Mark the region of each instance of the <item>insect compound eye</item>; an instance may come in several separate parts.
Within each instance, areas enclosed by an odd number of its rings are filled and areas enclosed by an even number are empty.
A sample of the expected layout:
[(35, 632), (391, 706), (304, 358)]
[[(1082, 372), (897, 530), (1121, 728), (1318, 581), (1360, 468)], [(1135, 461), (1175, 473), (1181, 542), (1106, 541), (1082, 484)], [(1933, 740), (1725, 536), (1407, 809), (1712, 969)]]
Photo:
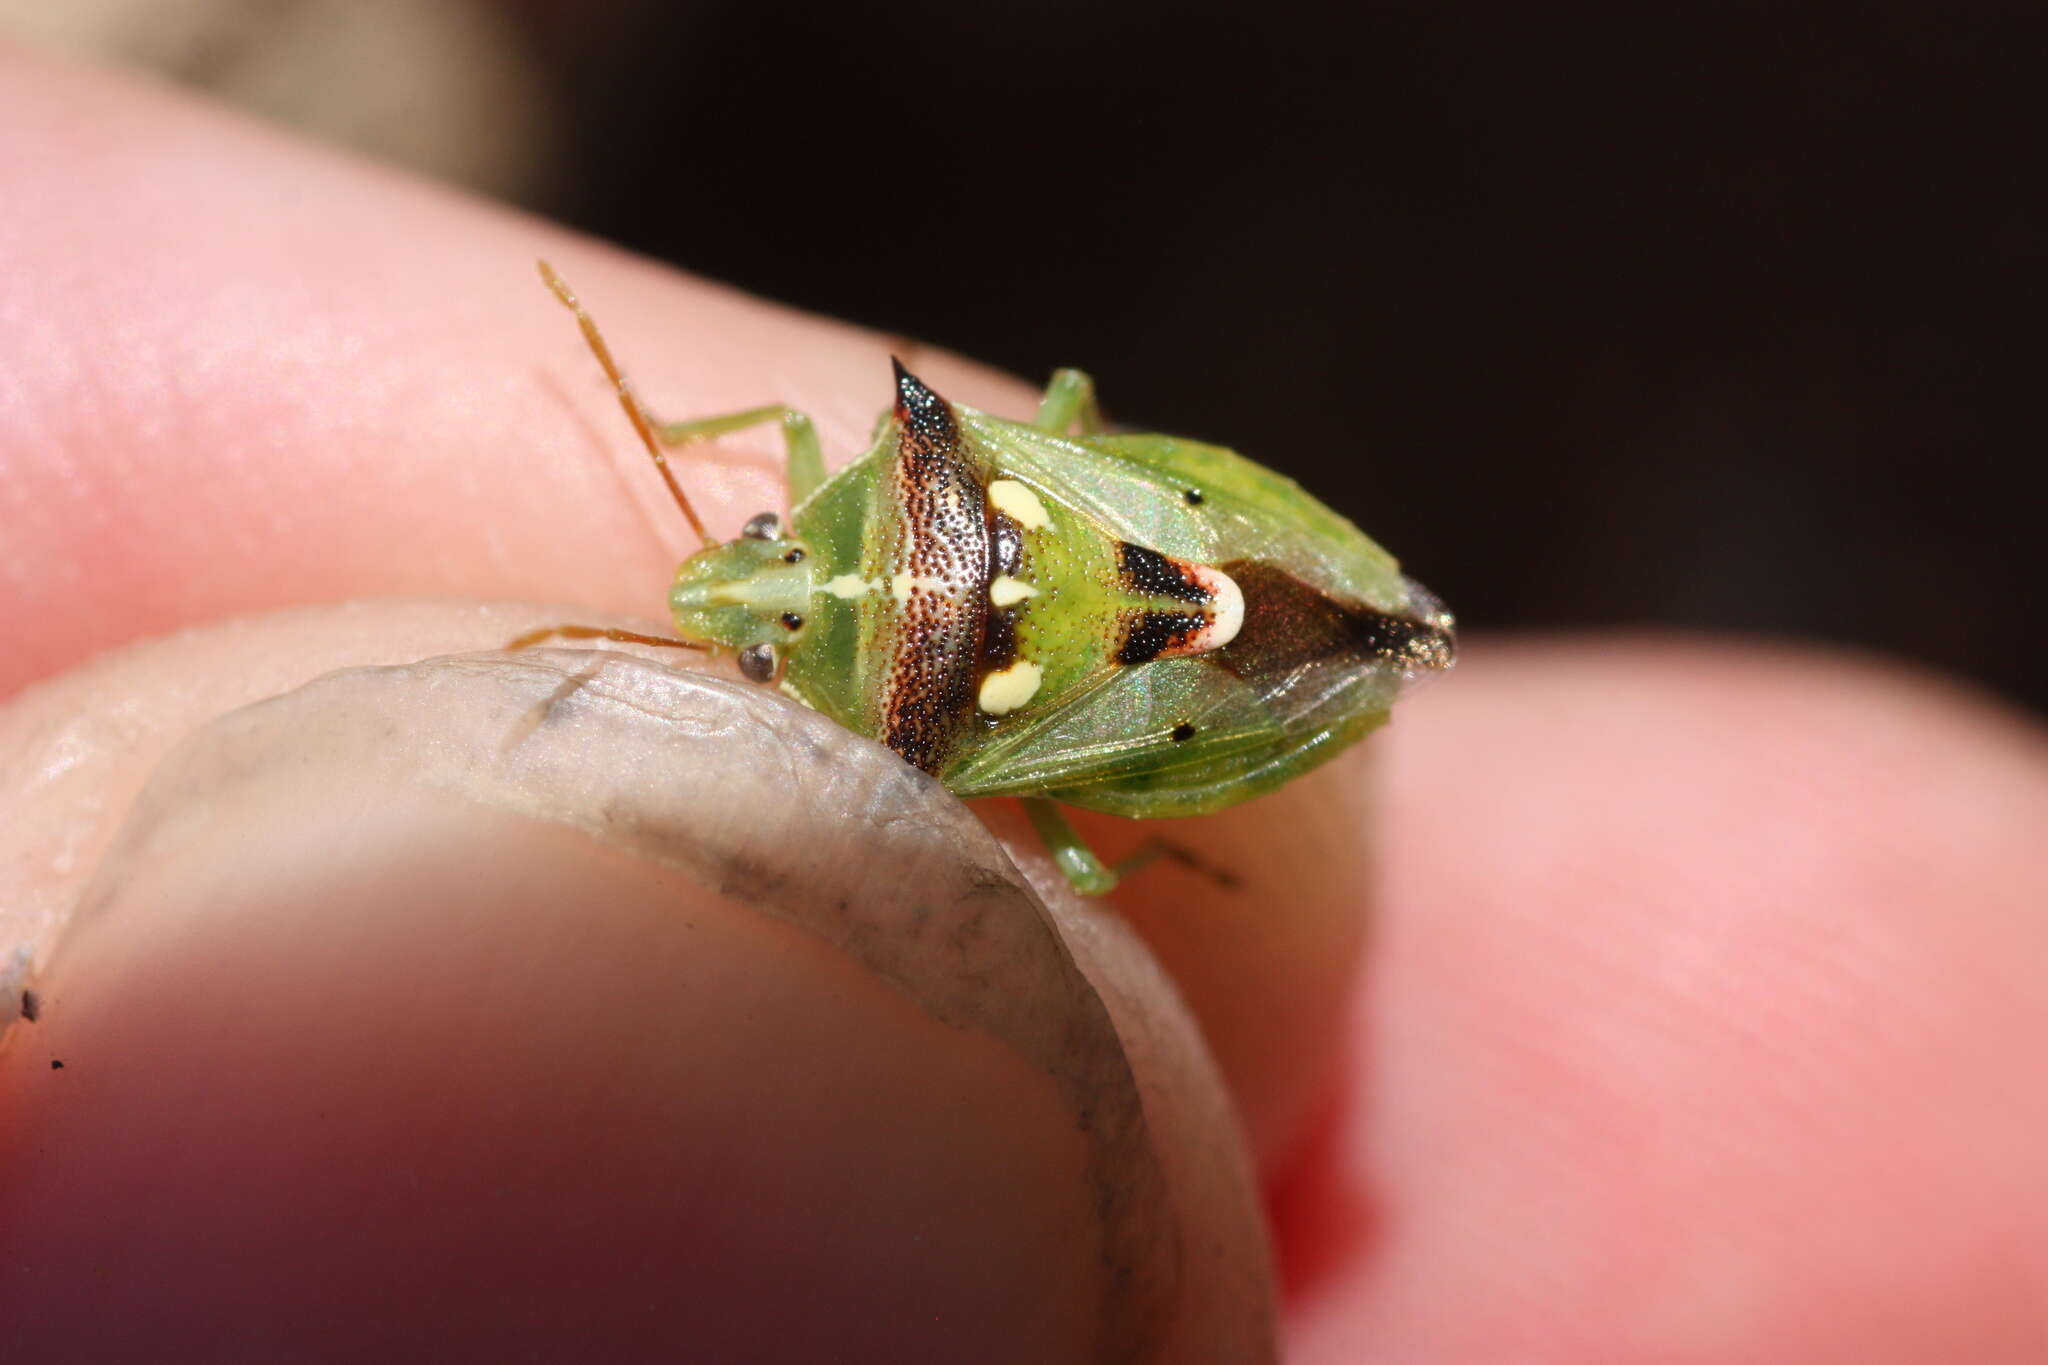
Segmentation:
[(781, 519), (775, 512), (767, 511), (755, 515), (746, 522), (740, 533), (742, 538), (764, 541), (776, 539), (781, 533)]
[(806, 556), (805, 551), (800, 547), (793, 547), (781, 556), (782, 562), (793, 565), (801, 562)]
[(1184, 742), (1193, 738), (1196, 733), (1196, 727), (1190, 723), (1182, 722), (1174, 727), (1170, 733), (1172, 741), (1179, 742)]
[(1188, 506), (1201, 506), (1205, 500), (1204, 496), (1200, 490), (1191, 488), (1184, 490), (1182, 497)]
[(801, 629), (804, 623), (804, 618), (799, 614), (792, 612), (783, 612), (780, 617), (780, 623), (787, 629), (793, 632)]
[(765, 684), (771, 682), (776, 675), (778, 662), (776, 648), (772, 645), (763, 643), (748, 646), (742, 649), (737, 656), (738, 666), (743, 676), (753, 682)]

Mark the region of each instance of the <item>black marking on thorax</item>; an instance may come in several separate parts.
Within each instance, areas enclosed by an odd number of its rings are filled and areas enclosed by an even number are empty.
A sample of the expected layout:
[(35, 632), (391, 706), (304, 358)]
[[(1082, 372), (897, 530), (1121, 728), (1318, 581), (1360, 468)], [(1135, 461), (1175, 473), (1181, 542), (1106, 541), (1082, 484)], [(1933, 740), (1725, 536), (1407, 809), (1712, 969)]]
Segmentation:
[(1202, 657), (1255, 685), (1276, 681), (1305, 664), (1336, 658), (1408, 668), (1430, 667), (1447, 647), (1445, 632), (1428, 623), (1331, 596), (1271, 562), (1246, 559), (1220, 565), (1243, 593), (1245, 614), (1241, 630), (1231, 643)]
[[(986, 613), (979, 673), (980, 677), (1007, 669), (1018, 657), (1017, 628), (1024, 606), (1022, 602), (996, 608), (985, 590), (982, 598)], [(986, 509), (991, 565), (989, 584), (999, 577), (1020, 577), (1023, 563), (1024, 532), (1020, 523), (990, 503)]]
[(1008, 514), (990, 504), (988, 511), (988, 527), (991, 546), (992, 575), (1016, 577), (1021, 573), (1023, 554), (1023, 527)]

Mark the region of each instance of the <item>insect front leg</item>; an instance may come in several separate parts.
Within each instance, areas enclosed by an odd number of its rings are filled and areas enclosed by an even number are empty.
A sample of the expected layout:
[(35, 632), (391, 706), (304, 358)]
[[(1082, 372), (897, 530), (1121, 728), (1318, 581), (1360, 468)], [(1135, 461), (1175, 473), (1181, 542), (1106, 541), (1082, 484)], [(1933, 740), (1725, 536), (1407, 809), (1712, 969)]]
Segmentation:
[(1078, 418), (1083, 434), (1097, 434), (1103, 425), (1093, 380), (1086, 372), (1071, 367), (1055, 371), (1047, 386), (1034, 424), (1037, 428), (1056, 434), (1065, 434)]
[(559, 301), (575, 315), (588, 346), (615, 388), (618, 401), (662, 476), (685, 519), (706, 545), (713, 543), (666, 459), (663, 448), (710, 438), (774, 419), (782, 422), (787, 452), (787, 481), (793, 506), (824, 481), (823, 458), (810, 417), (778, 404), (693, 421), (662, 423), (648, 412), (614, 358), (596, 322), (564, 280), (544, 261), (538, 263), (540, 276)]
[(777, 404), (705, 418), (676, 422), (653, 421), (654, 433), (664, 446), (678, 446), (710, 439), (772, 421), (780, 421), (786, 449), (786, 479), (791, 507), (801, 503), (826, 479), (821, 446), (811, 418), (805, 413)]

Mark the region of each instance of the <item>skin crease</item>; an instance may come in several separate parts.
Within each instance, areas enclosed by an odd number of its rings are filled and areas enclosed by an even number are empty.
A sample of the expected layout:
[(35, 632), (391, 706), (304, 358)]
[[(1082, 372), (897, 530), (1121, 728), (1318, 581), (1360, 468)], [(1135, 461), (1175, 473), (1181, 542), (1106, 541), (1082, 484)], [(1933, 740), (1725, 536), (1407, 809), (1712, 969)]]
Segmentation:
[[(1230, 903), (1171, 867), (1138, 879), (1116, 900), (1193, 1003), (1261, 1150), (1288, 1287), (1283, 1332), (1289, 1361), (2033, 1361), (2048, 1356), (2048, 1184), (2039, 1180), (2039, 1133), (2048, 1130), (2048, 918), (2040, 831), (2048, 828), (2048, 742), (2037, 723), (1963, 689), (1865, 660), (1730, 644), (1589, 637), (1479, 645), (1372, 743), (1383, 795), (1368, 814), (1362, 762), (1335, 770), (1320, 790), (1187, 826), (1248, 882), (1300, 890)], [(652, 405), (676, 417), (782, 399), (813, 412), (829, 453), (857, 449), (878, 404), (885, 342), (715, 289), (154, 91), (0, 52), (0, 185), (36, 211), (0, 213), (0, 604), (10, 627), (0, 693), (145, 636), (280, 606), (402, 594), (578, 602), (580, 613), (654, 611), (683, 539), (563, 315), (531, 280), (531, 258), (547, 253), (592, 304)], [(691, 454), (689, 482), (715, 532), (779, 501), (773, 435)], [(937, 353), (910, 359), (947, 397), (1003, 413), (1029, 412), (1030, 390)], [(1090, 822), (1111, 854), (1138, 831)], [(1367, 847), (1379, 858), (1366, 932)], [(163, 689), (208, 686), (198, 664)]]

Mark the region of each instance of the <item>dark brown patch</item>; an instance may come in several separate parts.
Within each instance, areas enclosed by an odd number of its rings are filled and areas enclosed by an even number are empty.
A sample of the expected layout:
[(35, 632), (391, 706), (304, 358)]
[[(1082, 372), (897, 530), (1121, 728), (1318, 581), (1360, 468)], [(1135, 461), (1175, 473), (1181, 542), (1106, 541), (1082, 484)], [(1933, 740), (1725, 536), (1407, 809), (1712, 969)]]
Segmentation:
[(1387, 663), (1399, 668), (1439, 667), (1450, 646), (1445, 632), (1426, 623), (1332, 597), (1276, 565), (1260, 560), (1240, 560), (1217, 566), (1235, 581), (1244, 597), (1245, 617), (1238, 636), (1229, 644), (1204, 656), (1234, 675), (1256, 684), (1279, 678), (1302, 665), (1336, 657)]
[(1017, 521), (991, 504), (988, 508), (988, 522), (992, 564), (992, 576), (1020, 576), (1023, 550), (1023, 529)]
[(965, 448), (950, 406), (897, 362), (895, 415), (900, 425), (893, 491), (900, 504), (895, 560), (910, 577), (941, 586), (914, 586), (901, 611), (891, 670), (884, 692), (881, 730), (885, 744), (908, 762), (929, 773), (939, 772), (969, 708), (986, 624), (990, 558), (983, 480)]
[(34, 1023), (39, 1019), (41, 1011), (41, 1000), (37, 992), (32, 989), (24, 989), (20, 999), (20, 1015), (27, 1022)]
[(980, 659), (983, 675), (1004, 670), (1017, 660), (1017, 627), (1020, 611), (1018, 604), (1003, 608), (990, 608), (987, 616)]
[[(998, 608), (983, 595), (987, 610), (980, 659), (979, 677), (983, 679), (1012, 665), (1018, 657), (1017, 629), (1023, 608), (1022, 602)], [(1018, 577), (1022, 571), (1024, 542), (1023, 527), (991, 502), (986, 508), (991, 563), (989, 584), (999, 576)]]
[(1117, 663), (1129, 665), (1151, 661), (1167, 650), (1183, 646), (1211, 623), (1208, 615), (1200, 613), (1146, 611), (1133, 614), (1126, 619), (1123, 637), (1116, 655)]
[(1191, 576), (1180, 562), (1153, 550), (1127, 542), (1120, 542), (1118, 546), (1120, 576), (1124, 587), (1134, 595), (1171, 598), (1205, 606), (1213, 600), (1212, 594)]

